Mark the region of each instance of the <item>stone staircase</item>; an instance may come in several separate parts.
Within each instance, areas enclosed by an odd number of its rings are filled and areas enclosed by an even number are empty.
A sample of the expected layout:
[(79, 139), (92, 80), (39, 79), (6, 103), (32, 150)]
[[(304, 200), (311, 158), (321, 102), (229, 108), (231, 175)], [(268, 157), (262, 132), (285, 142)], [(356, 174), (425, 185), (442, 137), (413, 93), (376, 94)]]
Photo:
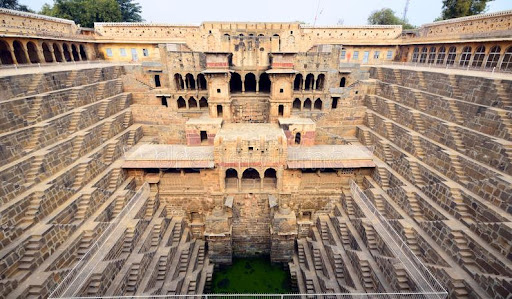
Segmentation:
[(22, 270), (33, 270), (36, 266), (36, 258), (40, 255), (42, 236), (36, 235), (30, 236), (30, 239), (25, 247), (25, 251), (22, 258), (20, 259), (18, 268)]
[(30, 111), (26, 116), (26, 118), (29, 123), (36, 123), (39, 117), (40, 109), (42, 105), (43, 100), (43, 96), (41, 95), (36, 95), (34, 98), (33, 105), (30, 110)]

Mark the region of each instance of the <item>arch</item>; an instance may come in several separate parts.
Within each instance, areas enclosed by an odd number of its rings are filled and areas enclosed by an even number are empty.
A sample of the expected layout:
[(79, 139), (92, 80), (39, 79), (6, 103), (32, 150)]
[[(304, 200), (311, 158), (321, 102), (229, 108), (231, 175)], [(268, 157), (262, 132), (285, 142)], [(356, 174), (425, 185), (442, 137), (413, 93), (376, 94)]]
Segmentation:
[(28, 42), (27, 45), (27, 51), (29, 59), (31, 63), (39, 63), (40, 61), (38, 54), (38, 50), (36, 44), (33, 42)]
[(317, 110), (322, 110), (322, 100), (319, 98), (315, 100), (314, 105), (314, 109)]
[(45, 62), (49, 63), (54, 61), (50, 50), (47, 43), (43, 42), (42, 45), (43, 54)]
[(259, 189), (261, 186), (261, 177), (259, 173), (256, 169), (252, 168), (248, 168), (243, 172), (241, 181), (242, 183), (242, 188), (245, 189)]
[(256, 90), (256, 76), (252, 73), (247, 73), (245, 76), (244, 81), (244, 85), (246, 93), (247, 92), (255, 92)]
[(419, 63), (424, 63), (426, 62), (428, 49), (427, 47), (423, 47), (421, 53), (419, 61)]
[(453, 65), (456, 59), (456, 48), (457, 47), (453, 46), (449, 48), (447, 58), (446, 64), (449, 65)]
[(84, 61), (88, 60), (86, 50), (85, 52), (85, 48), (84, 46), (80, 44), (79, 47), (80, 54), (81, 60), (85, 60)]
[(311, 110), (312, 106), (312, 103), (310, 99), (308, 97), (304, 102), (304, 107), (303, 105), (304, 110)]
[(273, 168), (269, 168), (265, 170), (264, 175), (263, 182), (263, 186), (267, 188), (276, 188), (277, 186), (277, 173), (275, 169)]
[(344, 77), (342, 77), (340, 81), (340, 85), (338, 86), (342, 87), (345, 87), (346, 83), (346, 78)]
[(259, 91), (262, 92), (270, 92), (271, 88), (271, 82), (267, 73), (262, 73), (259, 78)]
[(177, 108), (180, 109), (186, 109), (186, 103), (183, 97), (180, 96), (177, 100)]
[(63, 50), (63, 54), (65, 61), (71, 61), (71, 56), (69, 51), (68, 46), (65, 42), (62, 46)]
[(417, 47), (415, 47), (413, 51), (412, 58), (412, 62), (416, 62), (418, 61), (419, 53), (419, 48)]
[(208, 107), (208, 103), (206, 98), (204, 97), (202, 97), (199, 102), (199, 105), (200, 109), (207, 109)]
[(207, 82), (205, 78), (204, 74), (199, 74), (197, 77), (197, 85), (199, 90), (206, 90), (207, 88)]
[(325, 79), (325, 75), (323, 74), (319, 74), (321, 75), (318, 75), (316, 86), (316, 90), (323, 90), (324, 86)]
[(80, 61), (79, 52), (78, 54), (77, 46), (75, 44), (71, 44), (71, 50), (73, 51), (71, 51), (74, 61)]
[(313, 74), (309, 74), (306, 76), (305, 85), (305, 89), (308, 90), (313, 89), (314, 80), (314, 76)]
[(232, 73), (231, 75), (230, 82), (230, 92), (234, 93), (243, 91), (242, 90), (242, 82), (240, 74), (236, 73)]
[(8, 43), (2, 40), (0, 40), (0, 60), (2, 65), (14, 64), (14, 62)]
[(298, 131), (295, 135), (294, 142), (296, 145), (300, 145), (301, 143), (301, 133), (299, 132)]
[(468, 66), (471, 58), (472, 52), (472, 48), (469, 46), (467, 46), (463, 48), (460, 58), (459, 65), (462, 66)]
[(24, 64), (28, 63), (28, 60), (24, 49), (22, 43), (16, 40), (13, 43), (14, 54), (19, 65), (20, 64)]
[(294, 83), (294, 90), (301, 90), (303, 86), (303, 78), (302, 74), (298, 74), (295, 76)]
[(427, 63), (432, 64), (435, 62), (436, 52), (436, 47), (434, 46), (433, 45), (430, 49), (428, 59)]
[(176, 73), (174, 76), (175, 86), (176, 86), (176, 90), (183, 90), (184, 88), (184, 81), (181, 74)]
[(226, 170), (225, 175), (225, 188), (228, 189), (238, 189), (238, 173), (235, 169), (231, 168), (230, 168)]
[(196, 85), (195, 80), (193, 75), (189, 73), (187, 73), (185, 77), (185, 81), (187, 89), (191, 90), (196, 89)]
[(484, 45), (482, 45), (478, 47), (477, 48), (475, 51), (472, 64), (473, 67), (481, 67), (483, 63), (485, 57), (485, 53), (486, 49)]
[(55, 58), (56, 61), (58, 62), (62, 62), (63, 60), (62, 52), (61, 51), (57, 43), (53, 43), (53, 45), (52, 45)]
[(192, 108), (197, 108), (198, 106), (197, 102), (194, 97), (190, 97), (188, 100), (188, 105), (189, 109)]
[(294, 110), (299, 111), (301, 108), (302, 104), (299, 98), (297, 98), (293, 101), (292, 110)]
[(498, 64), (500, 57), (501, 47), (496, 45), (497, 46), (492, 47), (490, 50), (487, 60), (486, 67), (491, 68), (498, 66)]
[(444, 64), (444, 62), (446, 54), (446, 48), (443, 46), (442, 45), (439, 49), (437, 56), (436, 63), (437, 64)]
[(512, 68), (512, 46), (506, 49), (504, 56), (502, 63), (500, 67), (503, 70), (511, 70)]

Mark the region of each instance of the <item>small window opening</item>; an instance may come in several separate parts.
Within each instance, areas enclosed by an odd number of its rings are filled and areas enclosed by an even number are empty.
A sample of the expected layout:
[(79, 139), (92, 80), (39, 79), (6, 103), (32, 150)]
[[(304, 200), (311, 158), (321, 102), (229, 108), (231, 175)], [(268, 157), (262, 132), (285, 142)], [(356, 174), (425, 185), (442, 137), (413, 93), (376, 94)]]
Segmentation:
[(200, 138), (201, 142), (207, 141), (208, 140), (207, 133), (206, 131), (200, 131)]
[(161, 97), (161, 105), (167, 107), (168, 107), (167, 98), (165, 97)]
[(160, 75), (155, 75), (154, 77), (155, 85), (156, 87), (160, 87), (161, 85), (160, 79)]

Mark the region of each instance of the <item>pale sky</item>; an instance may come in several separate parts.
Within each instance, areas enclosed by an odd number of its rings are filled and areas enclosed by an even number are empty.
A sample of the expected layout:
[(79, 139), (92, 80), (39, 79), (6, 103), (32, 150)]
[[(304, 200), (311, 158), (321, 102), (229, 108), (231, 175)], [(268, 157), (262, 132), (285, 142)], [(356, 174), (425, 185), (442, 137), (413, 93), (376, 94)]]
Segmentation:
[[(393, 9), (401, 17), (407, 0), (307, 0), (195, 0), (138, 0), (142, 7), (142, 16), (147, 22), (160, 23), (187, 24), (199, 24), (204, 21), (227, 21), (282, 22), (303, 21), (312, 25), (319, 6), (316, 25), (336, 25), (341, 18), (344, 25), (363, 25), (367, 23), (367, 17), (372, 11), (386, 7)], [(443, 0), (411, 0), (407, 16), (412, 25), (419, 25), (431, 22), (440, 15)], [(496, 0), (489, 3), (487, 12), (493, 12), (512, 9), (512, 0)], [(38, 11), (45, 2), (54, 2), (50, 0), (19, 0), (19, 3), (27, 5), (34, 10)]]

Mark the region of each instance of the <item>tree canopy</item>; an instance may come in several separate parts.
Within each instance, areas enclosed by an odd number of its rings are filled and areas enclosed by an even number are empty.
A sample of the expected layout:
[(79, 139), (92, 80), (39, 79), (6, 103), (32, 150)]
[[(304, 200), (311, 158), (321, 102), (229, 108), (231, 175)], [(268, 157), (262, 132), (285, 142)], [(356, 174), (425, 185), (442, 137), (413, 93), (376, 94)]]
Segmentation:
[(402, 25), (404, 29), (411, 29), (415, 28), (414, 26), (396, 16), (394, 11), (389, 8), (384, 8), (380, 10), (373, 11), (368, 18), (368, 24), (373, 25)]
[(468, 16), (479, 14), (485, 12), (488, 3), (494, 0), (443, 0), (443, 5), (442, 14), (440, 19), (444, 20), (449, 19)]
[(17, 0), (0, 0), (0, 7), (3, 8), (17, 10), (19, 11), (34, 12), (34, 11), (30, 9), (25, 5), (19, 4)]
[(40, 12), (42, 14), (61, 18), (70, 19), (84, 27), (93, 27), (94, 22), (118, 22), (122, 21), (129, 22), (134, 22), (143, 21), (140, 15), (141, 9), (141, 5), (131, 0), (54, 0), (53, 6), (48, 4), (44, 4)]

